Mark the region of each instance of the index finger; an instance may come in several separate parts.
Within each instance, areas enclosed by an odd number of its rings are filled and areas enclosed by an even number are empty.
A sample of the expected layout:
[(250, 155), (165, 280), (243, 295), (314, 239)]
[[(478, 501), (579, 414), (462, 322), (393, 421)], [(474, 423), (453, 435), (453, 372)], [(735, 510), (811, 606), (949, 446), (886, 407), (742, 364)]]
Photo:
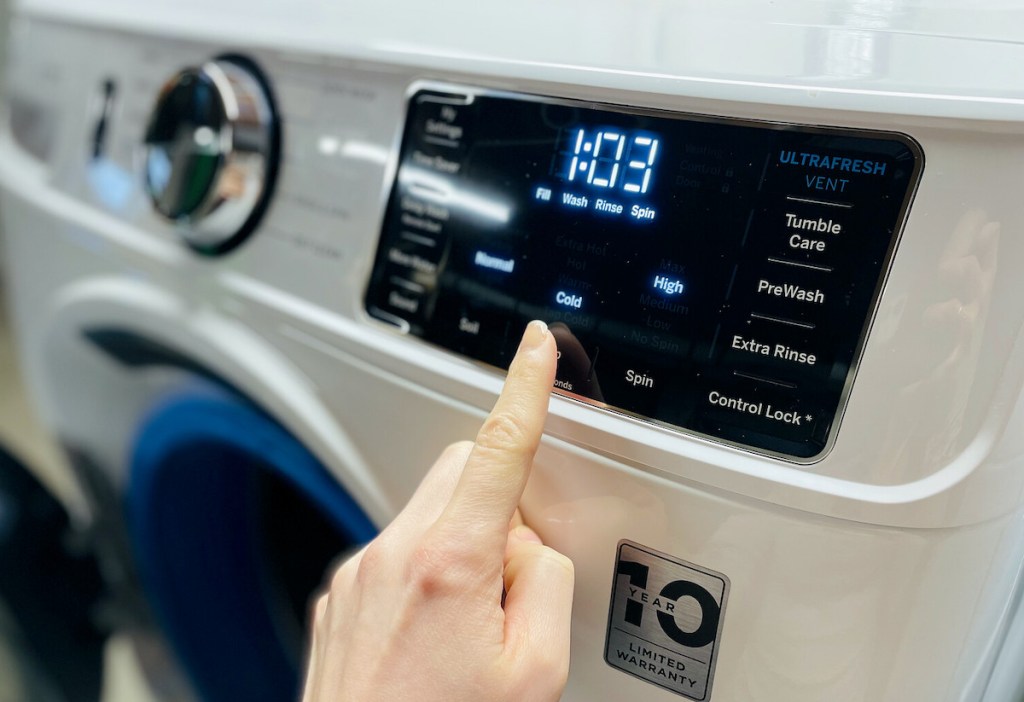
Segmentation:
[(544, 322), (534, 321), (528, 325), (516, 355), (510, 367), (505, 385), (492, 411), (482, 426), (453, 495), (438, 523), (455, 528), (462, 534), (471, 534), (481, 547), (500, 556), (504, 551), (509, 523), (521, 498), (542, 434), (556, 368), (556, 345), (553, 337)]

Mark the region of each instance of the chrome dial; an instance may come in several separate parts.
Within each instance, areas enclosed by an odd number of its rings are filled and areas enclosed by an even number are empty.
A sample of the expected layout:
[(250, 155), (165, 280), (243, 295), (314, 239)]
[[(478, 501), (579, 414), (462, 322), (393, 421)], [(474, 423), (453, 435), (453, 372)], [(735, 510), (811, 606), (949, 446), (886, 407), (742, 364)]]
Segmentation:
[(236, 245), (254, 227), (265, 206), (276, 170), (279, 133), (272, 98), (256, 67), (243, 59), (223, 58), (180, 71), (163, 86), (146, 131), (143, 169), (146, 188), (158, 213), (178, 225), (180, 233), (191, 246), (206, 253), (220, 253)]

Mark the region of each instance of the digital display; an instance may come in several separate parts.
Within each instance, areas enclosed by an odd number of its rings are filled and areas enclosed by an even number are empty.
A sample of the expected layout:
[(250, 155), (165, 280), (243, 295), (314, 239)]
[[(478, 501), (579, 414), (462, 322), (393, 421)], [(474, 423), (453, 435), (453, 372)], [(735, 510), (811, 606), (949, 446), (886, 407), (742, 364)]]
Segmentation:
[(601, 407), (757, 451), (804, 460), (821, 456), (834, 436), (867, 328), (924, 160), (914, 142), (902, 135), (753, 122), (623, 108), (479, 90), (424, 89), (412, 95), (399, 161), (366, 298), (367, 313), (433, 343), (494, 366), (507, 367), (526, 322), (537, 317), (549, 322), (559, 346), (558, 391)]
[(581, 127), (569, 130), (569, 142), (572, 148), (563, 152), (563, 162), (567, 167), (566, 182), (571, 183), (586, 183), (599, 190), (604, 189), (614, 193), (644, 194), (648, 191), (657, 156), (659, 140), (656, 136), (648, 134), (623, 133), (616, 129), (594, 130), (589, 131)]

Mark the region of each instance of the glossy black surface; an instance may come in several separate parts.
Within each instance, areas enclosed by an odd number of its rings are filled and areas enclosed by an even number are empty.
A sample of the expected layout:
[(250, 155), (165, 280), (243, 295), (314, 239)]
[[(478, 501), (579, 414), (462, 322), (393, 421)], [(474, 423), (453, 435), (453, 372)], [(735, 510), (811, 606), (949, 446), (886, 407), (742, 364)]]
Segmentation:
[(663, 423), (759, 450), (807, 459), (823, 452), (839, 415), (850, 375), (923, 160), (914, 142), (900, 135), (723, 120), (506, 95), (421, 91), (411, 98), (397, 179), (393, 187), (366, 302), (369, 313), (441, 346), (499, 367), (506, 367), (525, 323), (536, 317), (552, 324), (561, 352), (557, 385), (562, 391)]

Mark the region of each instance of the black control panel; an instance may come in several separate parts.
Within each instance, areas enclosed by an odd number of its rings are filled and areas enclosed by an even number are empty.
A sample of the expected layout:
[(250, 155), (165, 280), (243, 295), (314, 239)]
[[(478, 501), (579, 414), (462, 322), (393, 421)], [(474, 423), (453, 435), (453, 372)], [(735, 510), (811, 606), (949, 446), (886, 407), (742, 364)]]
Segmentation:
[(593, 404), (770, 454), (811, 460), (824, 452), (841, 416), (863, 340), (923, 164), (919, 146), (904, 135), (714, 118), (493, 92), (442, 88), (420, 89), (410, 99), (399, 164), (365, 301), (368, 313), (438, 345), (506, 369), (527, 321), (539, 317), (550, 324), (560, 347), (556, 389)]

